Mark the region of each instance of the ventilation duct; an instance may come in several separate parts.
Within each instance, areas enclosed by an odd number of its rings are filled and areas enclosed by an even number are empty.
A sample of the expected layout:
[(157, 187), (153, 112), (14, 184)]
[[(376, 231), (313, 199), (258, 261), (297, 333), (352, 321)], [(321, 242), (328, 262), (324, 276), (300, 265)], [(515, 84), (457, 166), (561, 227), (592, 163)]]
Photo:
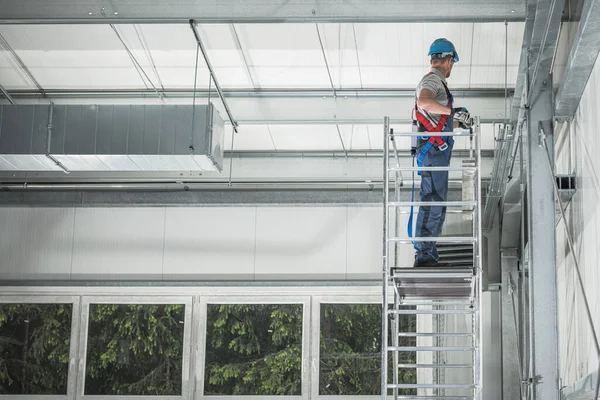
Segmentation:
[(44, 106), (36, 105), (10, 105), (0, 106), (0, 171), (149, 171), (221, 171), (223, 162), (224, 123), (214, 105), (57, 105)]

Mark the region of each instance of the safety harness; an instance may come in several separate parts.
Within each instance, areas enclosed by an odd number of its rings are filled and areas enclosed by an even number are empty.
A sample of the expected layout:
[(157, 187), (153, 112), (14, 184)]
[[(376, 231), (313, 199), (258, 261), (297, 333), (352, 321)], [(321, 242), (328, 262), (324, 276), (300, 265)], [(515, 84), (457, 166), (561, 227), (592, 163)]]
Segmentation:
[[(434, 126), (425, 115), (419, 112), (417, 102), (415, 102), (415, 115), (417, 120), (424, 129), (428, 132), (441, 132), (449, 119), (449, 115), (442, 115), (438, 123)], [(448, 144), (439, 136), (421, 136), (420, 138), (427, 141), (425, 145), (422, 148), (417, 160), (418, 165), (420, 168), (426, 155), (435, 144), (440, 151), (444, 151), (448, 148)], [(444, 81), (442, 79), (442, 83), (446, 92), (448, 99), (447, 107), (452, 109), (453, 103), (453, 97)], [(432, 71), (428, 74), (434, 74)]]
[[(439, 136), (419, 136), (419, 139), (427, 140), (417, 158), (417, 163), (418, 167), (422, 167), (424, 158), (434, 145), (441, 151), (444, 151), (448, 149), (448, 144)], [(418, 109), (417, 102), (415, 102), (415, 115), (417, 120), (424, 129), (428, 132), (441, 132), (449, 119), (449, 115), (442, 115), (436, 126), (433, 125)], [(413, 206), (411, 206), (409, 219), (407, 228), (409, 237), (413, 238)], [(447, 107), (452, 109), (453, 103), (453, 97), (444, 81), (441, 80), (447, 95), (448, 101)], [(411, 201), (414, 201), (415, 191), (415, 185), (414, 172), (413, 170), (412, 188)], [(413, 155), (413, 168), (415, 159)], [(420, 170), (417, 174), (421, 175)], [(434, 74), (432, 71), (428, 74)], [(449, 140), (453, 140), (451, 136)]]

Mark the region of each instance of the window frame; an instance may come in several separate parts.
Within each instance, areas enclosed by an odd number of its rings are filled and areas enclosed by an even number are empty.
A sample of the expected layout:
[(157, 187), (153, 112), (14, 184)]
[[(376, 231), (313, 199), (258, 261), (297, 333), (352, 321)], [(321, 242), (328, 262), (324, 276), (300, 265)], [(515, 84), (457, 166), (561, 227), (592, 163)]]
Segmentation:
[(362, 295), (358, 296), (349, 294), (327, 296), (319, 295), (312, 296), (313, 306), (313, 312), (311, 324), (313, 330), (312, 335), (314, 339), (311, 344), (312, 350), (312, 356), (310, 361), (311, 367), (311, 381), (312, 383), (311, 398), (319, 400), (381, 400), (381, 395), (319, 395), (320, 381), (320, 350), (321, 314), (321, 304), (372, 304), (381, 306), (382, 302), (381, 296), (369, 295)]
[(72, 295), (0, 295), (0, 304), (72, 304), (69, 355), (69, 363), (67, 379), (67, 394), (49, 394), (41, 395), (19, 394), (0, 394), (0, 399), (5, 400), (69, 400), (74, 398), (76, 384), (77, 362), (79, 339), (79, 333), (81, 326), (81, 297)]
[[(78, 357), (79, 361), (77, 375), (77, 388), (75, 400), (139, 400), (143, 398), (166, 400), (181, 400), (191, 398), (192, 383), (190, 378), (191, 368), (191, 355), (189, 351), (191, 345), (193, 296), (158, 296), (154, 297), (148, 296), (116, 296), (108, 295), (106, 296), (83, 296), (81, 304), (81, 326), (79, 340), (80, 343)], [(85, 395), (85, 383), (87, 359), (87, 343), (89, 327), (89, 310), (91, 304), (150, 304), (157, 305), (182, 304), (185, 306), (184, 313), (184, 329), (182, 349), (182, 386), (181, 395), (157, 396), (122, 395)]]
[[(197, 320), (198, 339), (196, 343), (195, 356), (196, 385), (195, 400), (261, 400), (267, 399), (296, 400), (310, 400), (310, 377), (307, 364), (310, 357), (311, 341), (310, 323), (311, 319), (311, 296), (277, 294), (273, 295), (256, 295), (249, 293), (245, 295), (217, 295), (199, 296), (198, 314), (204, 317)], [(301, 394), (288, 396), (240, 395), (204, 395), (205, 360), (208, 316), (207, 304), (302, 304), (303, 308), (302, 329)]]

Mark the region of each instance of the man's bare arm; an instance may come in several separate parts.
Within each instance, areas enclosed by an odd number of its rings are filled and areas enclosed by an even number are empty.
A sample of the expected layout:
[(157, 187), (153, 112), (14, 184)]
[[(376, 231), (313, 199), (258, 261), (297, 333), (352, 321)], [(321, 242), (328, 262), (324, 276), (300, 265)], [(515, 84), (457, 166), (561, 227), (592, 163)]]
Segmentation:
[(417, 103), (418, 107), (428, 112), (434, 114), (449, 115), (453, 112), (450, 108), (440, 104), (434, 100), (434, 93), (427, 89), (422, 89), (419, 93)]

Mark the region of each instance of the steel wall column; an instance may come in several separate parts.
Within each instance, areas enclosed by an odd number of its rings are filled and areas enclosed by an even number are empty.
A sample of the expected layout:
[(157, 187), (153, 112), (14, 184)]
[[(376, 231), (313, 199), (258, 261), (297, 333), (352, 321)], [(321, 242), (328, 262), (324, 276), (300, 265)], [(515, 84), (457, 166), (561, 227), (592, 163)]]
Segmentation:
[[(501, 316), (503, 311), (502, 296), (504, 296), (499, 285), (495, 284), (490, 286), (488, 291), (484, 293), (484, 303), (482, 315), (484, 329), (483, 342), (483, 380), (482, 399), (502, 399), (503, 384), (502, 367), (503, 356), (502, 355), (502, 321)], [(511, 399), (517, 399), (517, 397)]]
[[(552, 79), (545, 61), (539, 68), (535, 86), (530, 88), (531, 102), (528, 118), (528, 131), (526, 137), (527, 169), (528, 223), (528, 243), (530, 251), (530, 277), (531, 321), (533, 337), (531, 339), (532, 370), (531, 375), (534, 398), (544, 400), (559, 399), (558, 365), (557, 300), (556, 264), (555, 224), (555, 206), (553, 184), (553, 177), (547, 164), (547, 157), (541, 141), (540, 132), (542, 128), (547, 136), (547, 141), (551, 147), (553, 143), (552, 121), (553, 117), (552, 86)], [(533, 81), (534, 67), (529, 69), (529, 82)], [(554, 148), (549, 148), (552, 156)]]
[(517, 399), (521, 398), (519, 389), (521, 380), (521, 376), (519, 362), (519, 333), (517, 329), (517, 322), (519, 309), (517, 287), (518, 274), (517, 253), (516, 249), (503, 249), (501, 256), (502, 279), (501, 290), (501, 308), (502, 330), (502, 400), (509, 400)]

